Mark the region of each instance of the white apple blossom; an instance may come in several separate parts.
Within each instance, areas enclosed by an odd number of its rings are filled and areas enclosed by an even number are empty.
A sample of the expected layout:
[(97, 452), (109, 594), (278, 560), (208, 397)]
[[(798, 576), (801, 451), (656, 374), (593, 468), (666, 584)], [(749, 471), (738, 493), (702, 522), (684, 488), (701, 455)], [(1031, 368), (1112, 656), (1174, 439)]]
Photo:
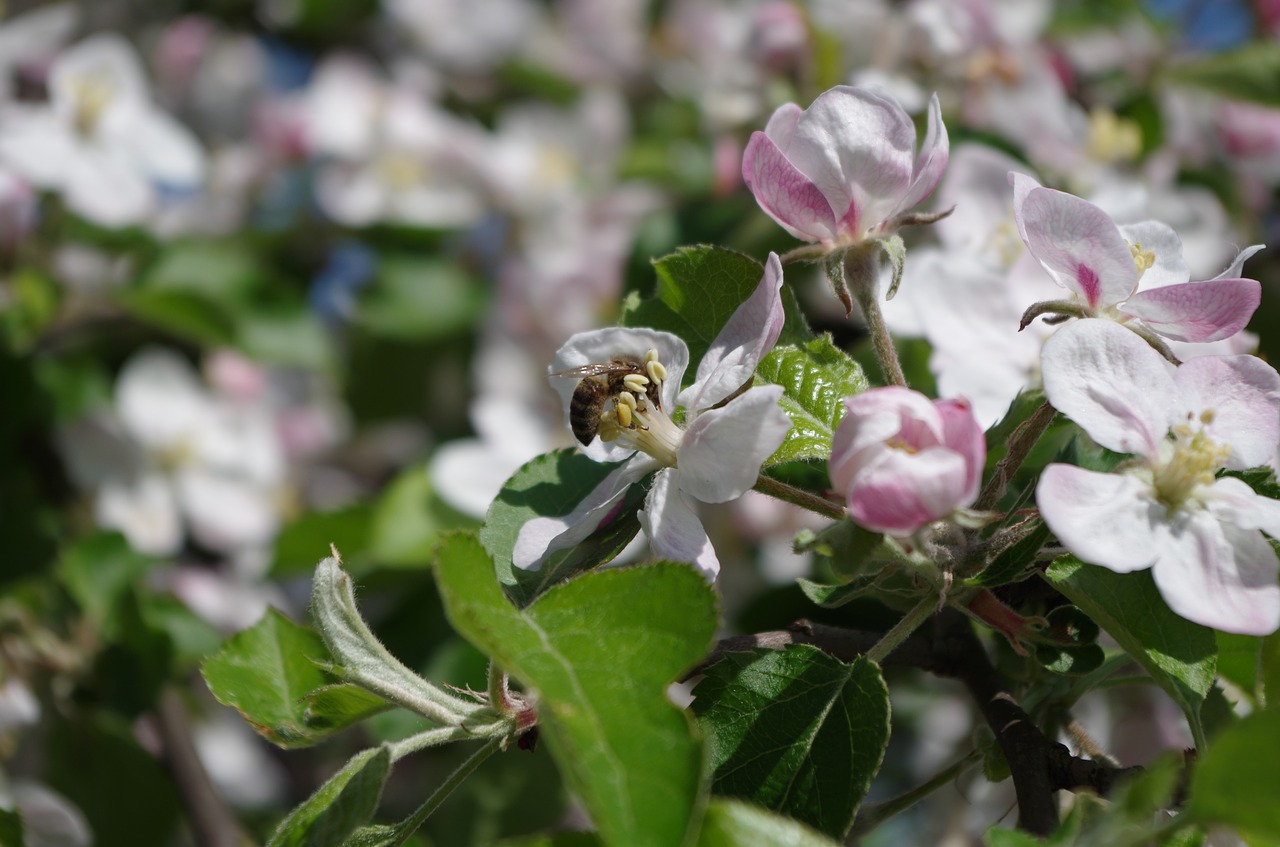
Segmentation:
[(1017, 172), (1009, 174), (1014, 190), (1015, 221), (1028, 250), (1055, 281), (1069, 292), (1067, 302), (1039, 304), (1045, 308), (1029, 315), (1053, 312), (1079, 317), (1105, 317), (1121, 323), (1137, 322), (1150, 331), (1173, 340), (1195, 343), (1217, 341), (1238, 333), (1247, 323), (1261, 300), (1260, 282), (1240, 277), (1244, 261), (1262, 248), (1258, 245), (1241, 252), (1227, 270), (1210, 280), (1192, 282), (1177, 235), (1166, 225), (1155, 221), (1119, 226), (1095, 204), (1063, 192), (1045, 188), (1030, 177)]
[(1264, 533), (1280, 539), (1280, 501), (1264, 498), (1239, 479), (1216, 476), (1219, 469), (1247, 469), (1271, 460), (1280, 442), (1280, 373), (1252, 356), (1199, 357), (1176, 368), (1135, 335), (1110, 321), (1084, 320), (1064, 327), (1046, 342), (1043, 354), (1044, 388), (1049, 401), (1107, 449), (1136, 455), (1114, 473), (1100, 473), (1065, 464), (1048, 465), (1035, 492), (1041, 515), (1064, 546), (1082, 560), (1121, 573), (1151, 568), (1158, 590), (1176, 613), (1190, 620), (1228, 632), (1265, 635), (1280, 627), (1280, 561)]
[(123, 366), (116, 384), (114, 412), (68, 426), (58, 438), (74, 479), (95, 493), (95, 512), (100, 525), (120, 530), (135, 549), (159, 556), (178, 552), (185, 536), (184, 523), (196, 540), (210, 549), (229, 553), (267, 544), (279, 528), (284, 459), (273, 421), (263, 409), (222, 402), (205, 389), (191, 365), (173, 351), (153, 347), (137, 353)]
[(0, 114), (0, 158), (37, 187), (59, 192), (71, 210), (98, 224), (115, 227), (144, 223), (159, 205), (162, 192), (180, 193), (198, 190), (204, 178), (205, 155), (191, 132), (155, 107), (151, 100), (144, 70), (133, 48), (116, 34), (99, 34), (81, 42), (59, 56), (48, 73), (49, 101), (45, 104), (6, 104)]
[[(763, 462), (780, 446), (792, 424), (778, 404), (783, 389), (775, 384), (739, 390), (752, 380), (757, 364), (776, 342), (784, 320), (779, 291), (783, 280), (780, 260), (771, 253), (759, 286), (731, 317), (700, 362), (695, 382), (683, 391), (678, 390), (690, 356), (683, 340), (667, 332), (636, 328), (615, 328), (578, 333), (562, 346), (551, 368), (552, 383), (563, 400), (567, 423), (577, 380), (556, 375), (566, 370), (606, 362), (624, 354), (645, 362), (645, 373), (627, 377), (626, 389), (610, 397), (596, 437), (582, 449), (592, 460), (621, 463), (567, 516), (534, 518), (520, 529), (513, 555), (514, 565), (536, 570), (549, 552), (567, 548), (587, 537), (606, 521), (631, 484), (657, 472), (639, 518), (656, 556), (694, 563), (710, 579), (719, 572), (719, 560), (693, 508), (693, 502), (720, 503), (737, 499), (754, 486)], [(687, 410), (682, 426), (671, 417), (679, 405)], [(647, 390), (656, 383), (656, 400)]]

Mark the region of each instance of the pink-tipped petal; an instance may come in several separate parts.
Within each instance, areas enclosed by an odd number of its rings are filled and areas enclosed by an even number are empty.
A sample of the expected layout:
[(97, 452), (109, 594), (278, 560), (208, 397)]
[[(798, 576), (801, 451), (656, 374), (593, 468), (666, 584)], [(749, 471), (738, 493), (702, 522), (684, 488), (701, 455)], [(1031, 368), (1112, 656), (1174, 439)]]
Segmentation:
[(1036, 490), (1037, 505), (1046, 523), (1066, 548), (1083, 561), (1121, 573), (1145, 569), (1156, 561), (1156, 535), (1164, 518), (1164, 509), (1155, 502), (1149, 486), (1133, 476), (1099, 473), (1064, 464), (1051, 464), (1044, 470)]
[(955, 509), (971, 501), (968, 495), (968, 470), (962, 456), (939, 446), (915, 453), (888, 448), (877, 455), (877, 463), (855, 476), (845, 493), (850, 514), (854, 521), (869, 529), (898, 536), (909, 535), (928, 523), (946, 517)]
[(1072, 195), (1046, 188), (1034, 188), (1028, 192), (1015, 213), (1028, 248), (1046, 270), (1062, 285), (1082, 297), (1092, 309), (1119, 303), (1132, 293), (1139, 281), (1131, 250), (1110, 217), (1093, 204)]
[(782, 266), (776, 254), (770, 253), (761, 279), (753, 293), (738, 307), (714, 340), (699, 364), (695, 383), (681, 394), (678, 403), (689, 409), (700, 410), (716, 405), (741, 388), (753, 375), (760, 361), (778, 340), (785, 318), (780, 293), (783, 282)]
[(1280, 582), (1276, 581), (1280, 565), (1275, 552), (1260, 532), (1221, 522), (1207, 512), (1191, 512), (1180, 525), (1166, 527), (1154, 576), (1159, 591), (1172, 610), (1186, 619), (1227, 632), (1250, 635), (1268, 635), (1280, 627)]
[(1176, 370), (1174, 380), (1178, 388), (1177, 417), (1203, 425), (1208, 436), (1232, 451), (1224, 466), (1233, 469), (1246, 469), (1265, 464), (1275, 456), (1280, 437), (1280, 373), (1258, 357), (1242, 355), (1238, 356), (1207, 356), (1189, 360)]
[(931, 96), (928, 112), (928, 124), (925, 138), (915, 162), (912, 182), (906, 194), (892, 214), (896, 215), (911, 209), (930, 196), (938, 185), (946, 170), (949, 158), (949, 137), (942, 119), (938, 97), (936, 93)]
[(796, 103), (786, 103), (776, 109), (767, 123), (764, 132), (778, 147), (785, 155), (789, 149), (794, 135), (796, 125), (805, 112)]
[(1110, 320), (1086, 319), (1064, 326), (1046, 341), (1040, 358), (1045, 394), (1052, 405), (1080, 426), (1100, 445), (1118, 452), (1157, 456), (1176, 410), (1176, 396), (1171, 365), (1131, 331)]
[(964, 457), (967, 471), (964, 498), (967, 504), (976, 498), (986, 457), (986, 446), (985, 433), (975, 417), (972, 405), (965, 398), (936, 401), (935, 405), (942, 420), (944, 445)]
[(1261, 286), (1258, 281), (1246, 279), (1216, 279), (1202, 282), (1192, 282), (1140, 291), (1128, 299), (1121, 308), (1124, 313), (1140, 319), (1158, 334), (1178, 341), (1202, 343), (1215, 341), (1230, 337), (1245, 327), (1261, 301)]
[(897, 386), (890, 386), (871, 390), (844, 400), (846, 413), (835, 431), (829, 464), (832, 483), (836, 490), (845, 491), (853, 478), (870, 459), (863, 455), (867, 451), (877, 451), (885, 441), (895, 437), (902, 431), (905, 421), (914, 421), (916, 426), (932, 429), (936, 434), (931, 444), (942, 443), (942, 426), (933, 403), (921, 393)]
[(785, 157), (823, 193), (840, 224), (836, 227), (842, 232), (854, 234), (889, 217), (912, 182), (916, 139), (915, 126), (899, 104), (882, 94), (848, 86), (836, 86), (818, 97), (797, 123)]
[(685, 500), (677, 482), (678, 470), (669, 469), (657, 475), (644, 507), (637, 515), (649, 541), (652, 552), (659, 558), (692, 563), (710, 580), (714, 580), (720, 568), (715, 551), (696, 514)]
[(743, 155), (743, 179), (764, 211), (793, 236), (804, 241), (831, 243), (836, 239), (836, 220), (831, 206), (821, 190), (792, 164), (773, 141), (764, 132), (754, 132)]

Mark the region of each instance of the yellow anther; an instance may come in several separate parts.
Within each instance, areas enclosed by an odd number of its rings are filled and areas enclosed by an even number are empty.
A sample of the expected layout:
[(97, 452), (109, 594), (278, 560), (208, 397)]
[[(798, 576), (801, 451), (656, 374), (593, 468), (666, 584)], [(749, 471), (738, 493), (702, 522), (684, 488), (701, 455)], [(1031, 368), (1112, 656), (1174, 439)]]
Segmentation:
[[(632, 411), (632, 407), (625, 402), (619, 402), (616, 406), (616, 413), (618, 425), (623, 428), (627, 428), (631, 426), (633, 418)], [(632, 395), (626, 394), (621, 394), (619, 400), (623, 397), (629, 397)]]
[(640, 394), (645, 393), (650, 382), (649, 378), (641, 374), (628, 374), (623, 379), (623, 384), (629, 391)]
[(1212, 409), (1206, 409), (1200, 413), (1200, 421), (1204, 424), (1208, 425), (1213, 423), (1216, 418), (1216, 411)]
[(618, 404), (627, 406), (630, 410), (634, 411), (638, 405), (637, 397), (633, 394), (628, 392), (620, 392), (617, 397)]
[(667, 377), (667, 371), (664, 365), (655, 359), (646, 361), (646, 370), (650, 379), (654, 382), (661, 383), (665, 381)]
[(1130, 245), (1131, 253), (1136, 267), (1140, 275), (1155, 264), (1156, 257), (1153, 251), (1143, 249), (1140, 241)]

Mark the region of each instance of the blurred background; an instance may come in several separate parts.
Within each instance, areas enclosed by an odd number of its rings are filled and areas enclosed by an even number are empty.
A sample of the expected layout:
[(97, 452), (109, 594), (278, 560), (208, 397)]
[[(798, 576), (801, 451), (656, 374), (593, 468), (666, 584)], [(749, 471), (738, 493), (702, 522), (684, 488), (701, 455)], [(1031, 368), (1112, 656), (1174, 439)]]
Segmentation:
[[(955, 205), (953, 236), (913, 233), (912, 251), (994, 250), (1008, 271), (1020, 251), (1003, 176), (1012, 167), (1098, 203), (1121, 222), (1160, 218), (1178, 231), (1193, 280), (1216, 276), (1244, 245), (1280, 242), (1275, 200), (1280, 163), (1280, 2), (953, 0), (135, 0), (0, 4), (0, 809), (21, 810), (28, 846), (209, 844), (228, 832), (260, 840), (355, 749), (411, 730), (415, 718), (391, 712), (317, 747), (280, 752), (206, 692), (198, 663), (270, 607), (305, 622), (310, 571), (335, 543), (360, 585), (361, 605), (392, 652), (431, 679), (483, 688), (485, 661), (444, 623), (428, 564), (441, 530), (478, 526), (494, 493), (528, 459), (571, 443), (544, 372), (569, 334), (613, 323), (624, 300), (653, 292), (652, 258), (696, 242), (726, 245), (760, 259), (798, 244), (760, 211), (741, 180), (741, 149), (781, 103), (808, 102), (834, 84), (877, 86), (921, 120), (931, 92), (940, 94), (953, 162), (935, 205)], [(815, 566), (790, 546), (809, 518), (772, 500), (749, 498), (706, 515), (721, 558), (726, 634), (778, 627), (813, 611), (793, 583)], [(417, 835), (415, 844), (471, 845), (582, 822), (544, 751), (494, 757)], [(974, 331), (968, 312), (1004, 313), (1010, 275), (996, 274), (979, 289), (948, 287), (945, 273), (920, 282), (911, 259), (896, 322), (914, 386), (948, 388), (957, 367), (981, 382), (989, 371), (938, 339)], [(872, 797), (889, 797), (975, 749), (974, 722), (963, 692), (908, 674), (894, 680), (894, 741)], [(1012, 806), (1012, 792), (970, 767), (917, 813), (897, 818), (870, 843), (972, 844)], [(1184, 742), (1176, 709), (1142, 687), (1083, 702), (1075, 720), (1125, 765)], [(868, 362), (856, 319), (849, 322), (816, 270), (787, 269), (812, 322)], [(1231, 349), (1277, 356), (1280, 283), (1274, 249), (1245, 266), (1264, 286), (1263, 308)], [(410, 810), (462, 757), (446, 750), (402, 762), (383, 802), (389, 820)], [(910, 316), (911, 286), (963, 299), (953, 327), (929, 327)], [(883, 608), (854, 604), (829, 617), (873, 629)], [(965, 198), (991, 199), (1006, 228), (979, 225)], [(994, 423), (1022, 382), (996, 385), (985, 423)], [(1035, 354), (1017, 378), (1035, 380)]]

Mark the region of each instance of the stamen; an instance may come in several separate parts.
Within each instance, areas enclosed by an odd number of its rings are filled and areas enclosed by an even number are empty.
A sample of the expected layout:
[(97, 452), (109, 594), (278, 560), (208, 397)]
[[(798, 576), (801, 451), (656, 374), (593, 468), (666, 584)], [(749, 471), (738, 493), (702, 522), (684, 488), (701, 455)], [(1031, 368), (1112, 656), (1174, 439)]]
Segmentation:
[(1152, 267), (1155, 263), (1156, 258), (1154, 252), (1149, 250), (1144, 250), (1140, 242), (1136, 242), (1129, 246), (1139, 275), (1140, 276), (1148, 269)]
[(641, 374), (628, 374), (623, 379), (623, 384), (628, 390), (637, 394), (644, 394), (650, 382), (649, 378)]

